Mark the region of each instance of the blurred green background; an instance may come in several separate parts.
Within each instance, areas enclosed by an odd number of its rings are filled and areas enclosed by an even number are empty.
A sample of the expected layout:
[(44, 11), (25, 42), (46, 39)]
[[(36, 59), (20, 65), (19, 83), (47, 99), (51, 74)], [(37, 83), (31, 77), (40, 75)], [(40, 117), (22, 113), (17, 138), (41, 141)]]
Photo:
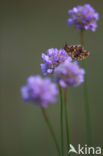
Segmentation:
[[(92, 128), (93, 146), (99, 146), (103, 147), (103, 92), (102, 88), (103, 84), (103, 38), (103, 0), (57, 0), (15, 0), (11, 1), (9, 0), (5, 0), (0, 2), (0, 76), (0, 144), (0, 156), (56, 156), (57, 154), (55, 146), (43, 118), (39, 107), (35, 107), (32, 105), (26, 104), (22, 102), (20, 91), (21, 86), (25, 84), (28, 76), (34, 74), (42, 74), (40, 69), (41, 57), (41, 53), (46, 51), (49, 47), (50, 48), (54, 47), (59, 48), (63, 47), (65, 42), (69, 44), (79, 44), (79, 31), (74, 29), (74, 27), (68, 27), (67, 22), (68, 16), (67, 11), (76, 5), (81, 4), (90, 3), (100, 14), (100, 19), (98, 23), (98, 27), (96, 32), (87, 31), (85, 34), (86, 48), (92, 53), (88, 59), (88, 70), (89, 96), (89, 100), (91, 112)], [(69, 115), (70, 127), (71, 143), (76, 147), (78, 143), (83, 145), (87, 143), (85, 122), (85, 118), (83, 96), (83, 85), (75, 89), (69, 89)], [(60, 140), (59, 111), (59, 104), (55, 105), (52, 105), (47, 108), (48, 112), (56, 131), (59, 142)]]

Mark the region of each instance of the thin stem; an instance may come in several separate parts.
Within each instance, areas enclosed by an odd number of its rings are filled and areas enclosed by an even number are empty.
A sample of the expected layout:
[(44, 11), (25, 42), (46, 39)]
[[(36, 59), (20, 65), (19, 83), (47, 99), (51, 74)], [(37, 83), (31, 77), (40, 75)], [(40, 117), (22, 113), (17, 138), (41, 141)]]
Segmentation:
[(47, 124), (50, 131), (52, 137), (55, 143), (58, 153), (59, 156), (60, 156), (60, 150), (58, 142), (54, 131), (50, 121), (46, 112), (46, 110), (42, 107), (41, 106), (41, 110), (45, 120)]
[[(91, 134), (91, 128), (90, 113), (89, 105), (88, 90), (88, 85), (87, 74), (86, 72), (85, 76), (84, 89), (83, 87), (84, 93), (84, 97), (85, 107), (86, 121), (87, 133), (88, 137), (88, 141), (89, 147), (92, 143), (91, 139), (92, 141)], [(81, 45), (84, 46), (84, 31), (82, 30), (81, 29), (80, 36)], [(83, 60), (83, 66), (86, 71), (87, 71), (87, 64), (86, 60)]]
[[(68, 91), (67, 87), (64, 91), (64, 99), (65, 105), (64, 103), (65, 111), (65, 116), (66, 128), (67, 142), (68, 152), (70, 149), (70, 142), (69, 129), (69, 122), (68, 113), (69, 115), (68, 108)], [(68, 156), (70, 156), (70, 153), (68, 153)]]
[(64, 135), (63, 122), (63, 96), (62, 89), (63, 88), (59, 87), (60, 97), (60, 120), (61, 134), (61, 155), (64, 156)]
[(80, 42), (83, 47), (85, 46), (84, 41), (84, 31), (85, 30), (81, 29), (80, 34)]

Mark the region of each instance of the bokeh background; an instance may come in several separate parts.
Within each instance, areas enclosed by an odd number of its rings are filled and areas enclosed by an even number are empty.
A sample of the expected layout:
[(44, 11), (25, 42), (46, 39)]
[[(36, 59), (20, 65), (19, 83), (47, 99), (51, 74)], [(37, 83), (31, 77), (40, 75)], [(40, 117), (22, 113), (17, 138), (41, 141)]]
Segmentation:
[[(21, 86), (25, 84), (28, 76), (34, 74), (42, 74), (40, 69), (41, 57), (41, 53), (46, 51), (49, 47), (50, 48), (54, 47), (59, 48), (63, 47), (65, 42), (69, 44), (79, 44), (79, 31), (74, 29), (73, 27), (68, 27), (67, 22), (68, 16), (67, 11), (76, 5), (81, 4), (90, 3), (100, 14), (100, 19), (98, 23), (98, 28), (96, 32), (87, 31), (85, 34), (86, 49), (88, 49), (91, 53), (90, 57), (87, 59), (88, 63), (88, 67), (87, 71), (88, 75), (89, 91), (89, 100), (91, 113), (93, 146), (99, 146), (103, 147), (103, 76), (103, 0), (62, 0), (64, 1), (56, 0), (5, 0), (0, 2), (0, 156), (56, 156), (57, 154), (56, 149), (47, 127), (42, 116), (40, 108), (29, 104), (24, 104), (22, 101), (20, 91)], [(83, 96), (83, 85), (75, 89), (69, 89), (69, 114), (70, 128), (71, 142), (76, 148), (78, 143), (83, 145), (87, 143), (85, 120)], [(55, 105), (52, 105), (47, 108), (47, 111), (55, 128), (59, 142), (60, 140), (59, 111), (59, 104)]]

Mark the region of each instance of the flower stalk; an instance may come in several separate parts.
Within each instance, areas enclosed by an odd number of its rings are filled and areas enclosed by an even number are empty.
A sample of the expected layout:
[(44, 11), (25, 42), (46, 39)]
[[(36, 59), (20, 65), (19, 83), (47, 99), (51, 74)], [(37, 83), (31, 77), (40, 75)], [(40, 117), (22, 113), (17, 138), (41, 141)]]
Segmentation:
[(60, 121), (61, 135), (61, 156), (64, 156), (64, 134), (63, 121), (63, 95), (62, 88), (59, 86), (60, 100)]
[[(66, 87), (64, 90), (64, 101), (65, 105), (64, 103), (65, 113), (65, 120), (66, 128), (67, 142), (67, 151), (71, 150), (70, 149), (70, 142), (69, 129), (69, 122), (68, 118), (69, 120), (68, 116), (69, 112), (68, 111), (68, 90)], [(70, 156), (70, 153), (68, 153), (68, 156)]]
[(42, 107), (41, 106), (41, 110), (46, 123), (47, 123), (49, 129), (52, 137), (56, 146), (57, 152), (58, 152), (58, 156), (61, 156), (60, 151), (60, 149), (56, 136), (52, 126), (47, 114), (44, 108)]
[[(85, 80), (83, 90), (84, 97), (85, 107), (86, 122), (87, 131), (88, 139), (88, 145), (90, 146), (92, 144), (91, 131), (91, 126), (90, 111), (89, 105), (88, 90), (88, 86), (87, 73), (85, 75)], [(82, 46), (84, 46), (84, 30), (81, 30), (80, 33), (80, 41)], [(83, 66), (86, 71), (87, 71), (87, 64), (86, 60), (83, 60)]]

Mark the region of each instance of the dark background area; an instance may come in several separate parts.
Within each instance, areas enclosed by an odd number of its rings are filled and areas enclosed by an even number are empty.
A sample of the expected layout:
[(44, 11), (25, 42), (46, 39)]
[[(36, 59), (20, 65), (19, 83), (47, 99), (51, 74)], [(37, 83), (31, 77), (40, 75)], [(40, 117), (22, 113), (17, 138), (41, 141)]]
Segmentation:
[[(21, 97), (20, 90), (21, 86), (25, 84), (28, 76), (34, 74), (42, 74), (40, 69), (41, 57), (41, 53), (45, 51), (50, 48), (59, 48), (63, 47), (66, 41), (69, 45), (74, 44), (79, 44), (79, 31), (72, 27), (68, 27), (67, 20), (69, 16), (67, 12), (68, 10), (77, 5), (80, 4), (90, 3), (100, 14), (100, 19), (98, 23), (98, 27), (96, 32), (87, 31), (85, 34), (86, 49), (90, 51), (91, 55), (87, 60), (88, 64), (88, 68), (87, 73), (88, 73), (89, 95), (89, 100), (91, 113), (93, 146), (103, 146), (103, 88), (102, 90), (103, 82), (103, 14), (103, 0), (62, 0), (64, 1), (56, 0), (16, 0), (12, 1), (8, 0), (0, 1), (0, 156), (57, 156), (55, 146), (43, 118), (39, 107), (35, 107), (32, 105), (23, 103)], [(73, 89), (69, 88), (69, 114), (70, 128), (71, 142), (75, 147), (79, 144), (83, 145), (87, 143), (85, 120), (84, 106), (83, 97), (83, 86)], [(54, 105), (50, 105), (47, 109), (48, 112), (56, 131), (58, 139), (60, 140), (59, 112), (59, 104)]]

